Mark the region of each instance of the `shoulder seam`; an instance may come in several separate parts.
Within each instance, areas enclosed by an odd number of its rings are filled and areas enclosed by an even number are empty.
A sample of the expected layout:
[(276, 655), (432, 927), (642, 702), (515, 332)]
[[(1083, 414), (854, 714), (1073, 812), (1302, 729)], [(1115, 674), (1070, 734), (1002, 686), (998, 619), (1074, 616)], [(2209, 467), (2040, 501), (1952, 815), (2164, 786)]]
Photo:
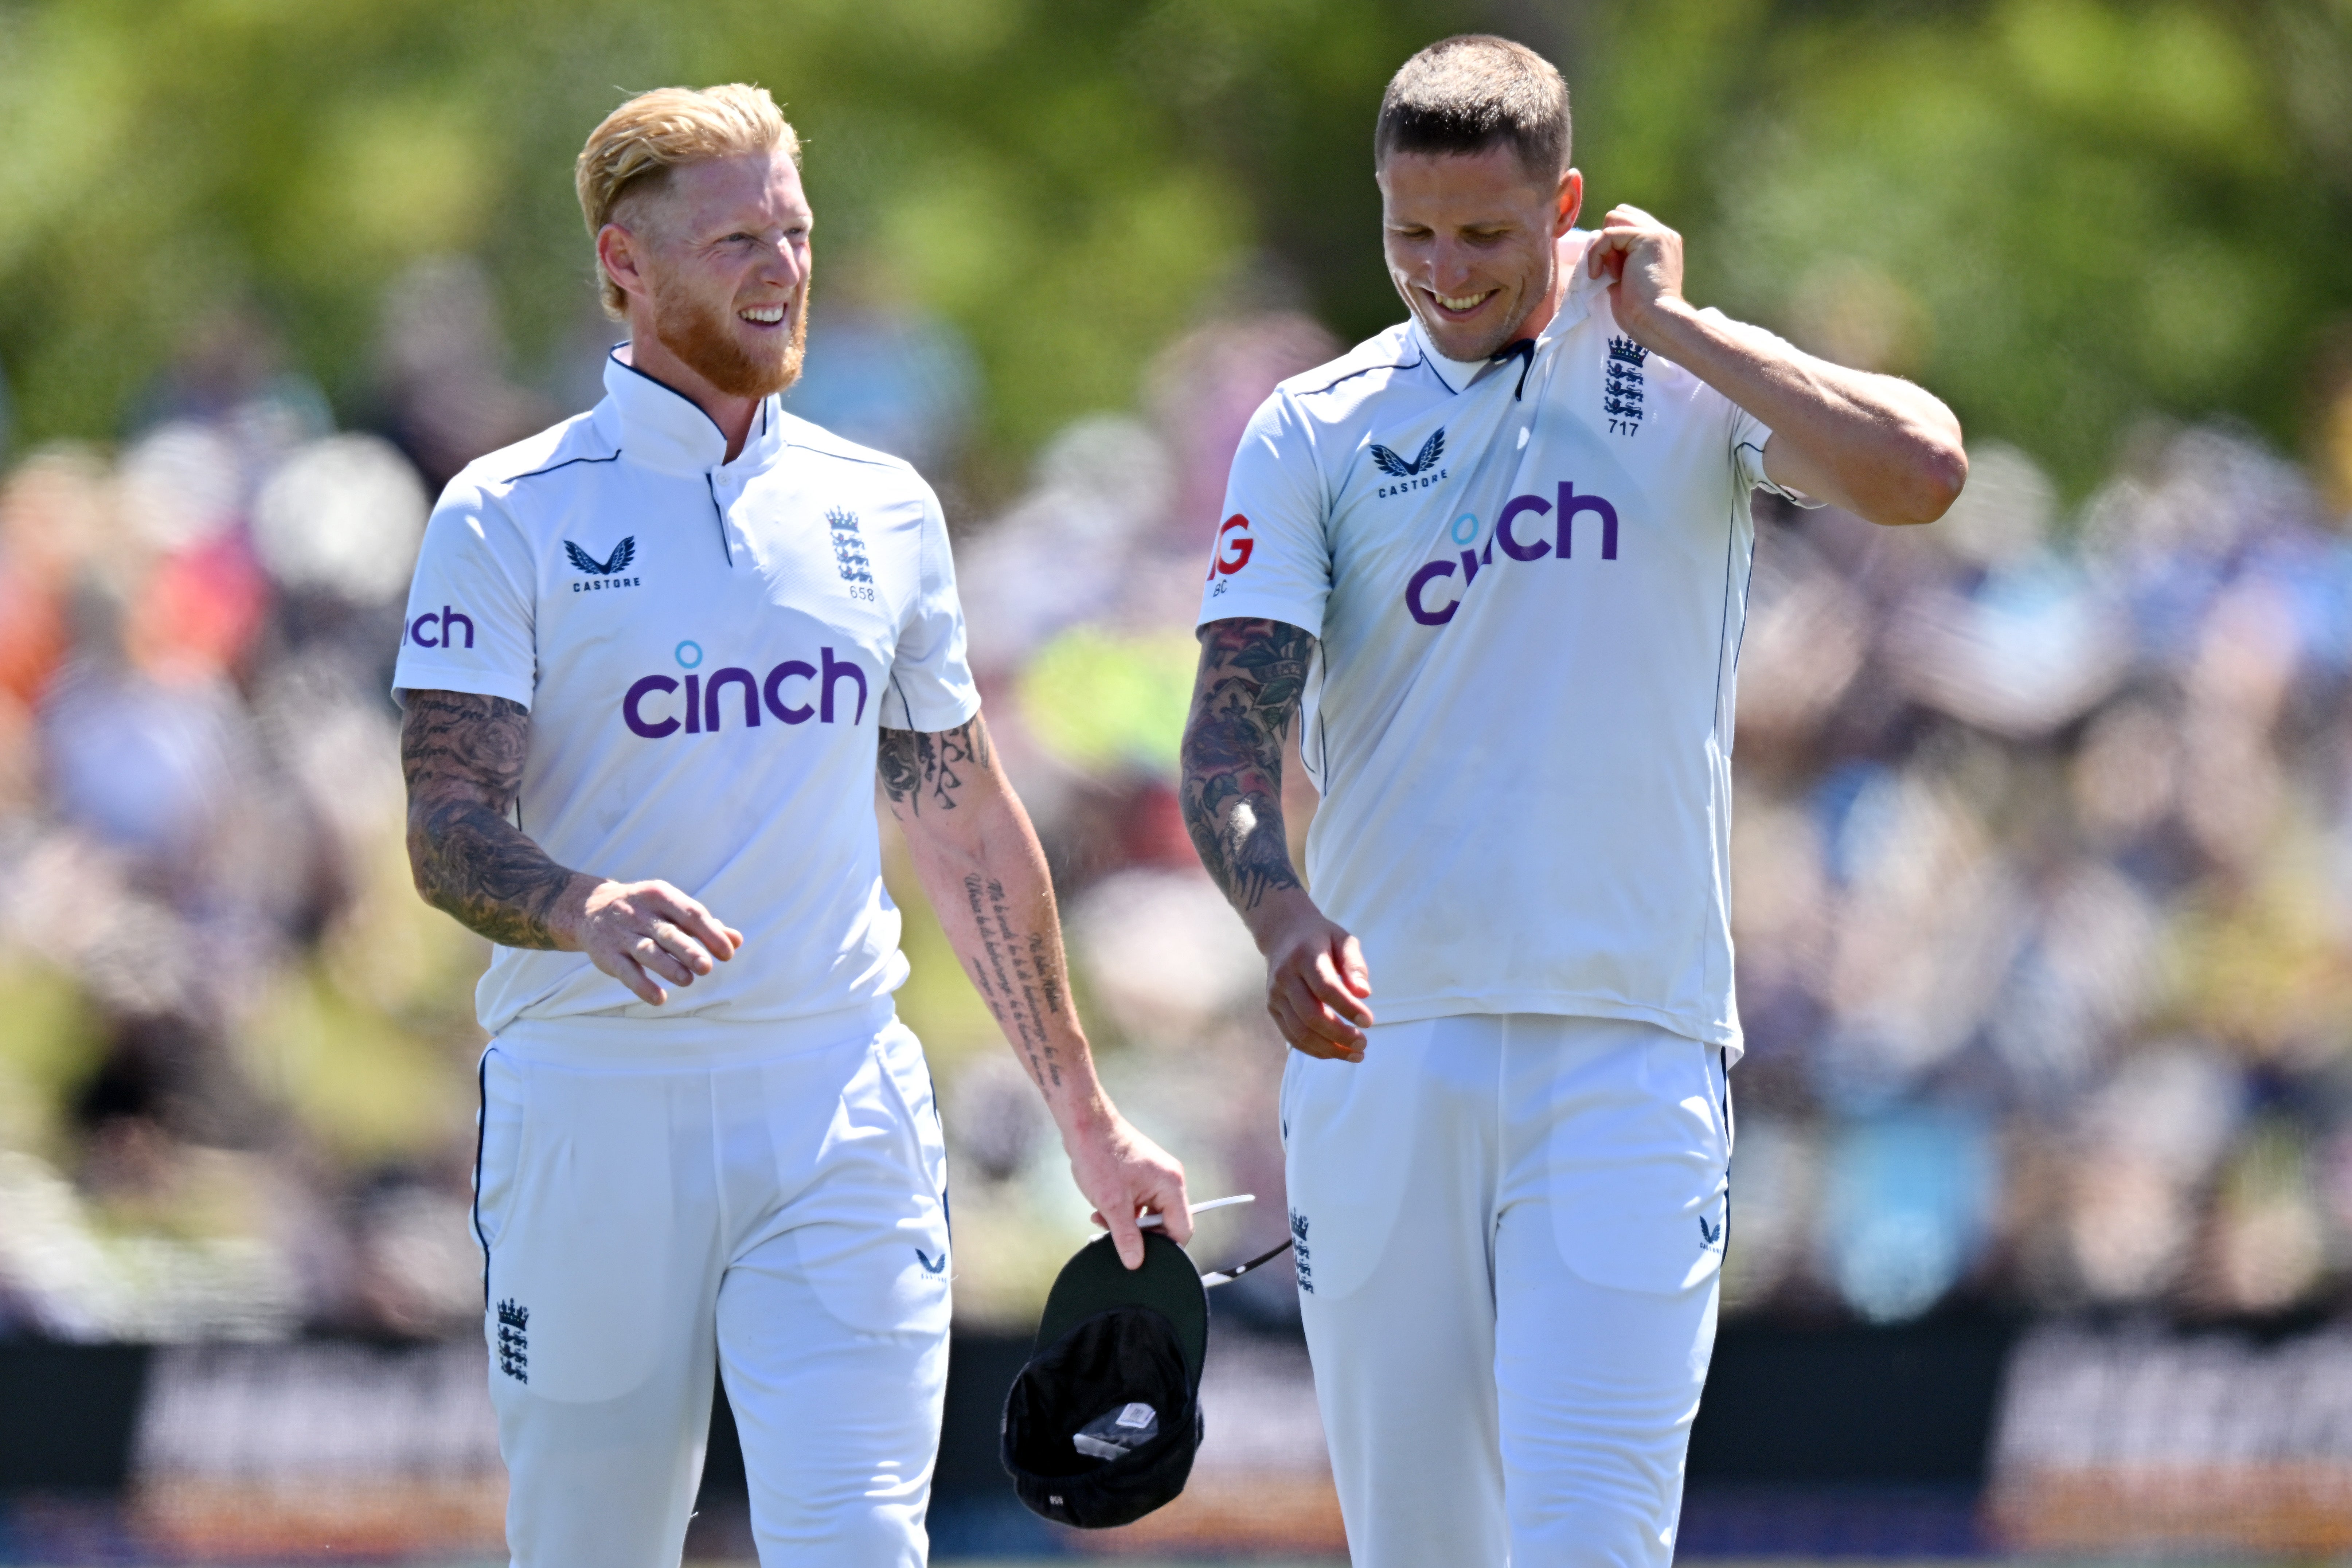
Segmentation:
[(845, 461), (914, 473), (912, 466), (900, 459), (885, 456), (872, 458), (860, 457), (845, 452), (828, 449), (823, 447), (787, 439), (781, 444), (788, 449), (797, 449)]
[(499, 481), (507, 484), (512, 484), (530, 478), (538, 477), (580, 463), (598, 463), (614, 461), (623, 454), (620, 448), (615, 448), (612, 453), (602, 456), (587, 456), (572, 458), (515, 475)]
[(1300, 397), (1319, 395), (1329, 391), (1347, 381), (1380, 370), (1398, 370), (1412, 368), (1423, 363), (1419, 357), (1414, 360), (1394, 363), (1368, 365), (1340, 376), (1320, 387), (1302, 390), (1292, 395)]

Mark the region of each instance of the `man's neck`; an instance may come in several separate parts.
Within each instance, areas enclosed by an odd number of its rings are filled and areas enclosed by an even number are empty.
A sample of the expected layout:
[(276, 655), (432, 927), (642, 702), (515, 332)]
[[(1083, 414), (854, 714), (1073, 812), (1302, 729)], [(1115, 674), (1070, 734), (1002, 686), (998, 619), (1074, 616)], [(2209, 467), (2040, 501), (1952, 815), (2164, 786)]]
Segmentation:
[(1555, 275), (1551, 287), (1530, 311), (1514, 336), (1514, 340), (1538, 338), (1557, 316), (1570, 291), (1583, 259), (1586, 239), (1572, 231), (1555, 244)]
[(741, 453), (761, 400), (723, 394), (665, 345), (649, 326), (632, 321), (631, 342), (624, 352), (625, 363), (691, 401), (711, 419), (726, 438), (725, 460), (731, 461)]

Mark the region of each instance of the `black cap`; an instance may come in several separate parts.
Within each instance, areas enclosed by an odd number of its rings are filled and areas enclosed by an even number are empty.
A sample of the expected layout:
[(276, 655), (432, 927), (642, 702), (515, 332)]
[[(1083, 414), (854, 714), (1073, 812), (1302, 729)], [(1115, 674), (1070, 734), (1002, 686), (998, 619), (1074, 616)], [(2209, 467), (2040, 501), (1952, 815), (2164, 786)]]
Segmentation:
[(1082, 1528), (1106, 1528), (1132, 1522), (1180, 1495), (1203, 1433), (1197, 1394), (1207, 1341), (1207, 1298), (1201, 1277), (1182, 1247), (1157, 1231), (1145, 1231), (1145, 1262), (1134, 1271), (1123, 1267), (1108, 1236), (1083, 1247), (1060, 1273), (1049, 1295), (1034, 1352), (1007, 1394), (1000, 1458), (1024, 1505), (1045, 1519)]

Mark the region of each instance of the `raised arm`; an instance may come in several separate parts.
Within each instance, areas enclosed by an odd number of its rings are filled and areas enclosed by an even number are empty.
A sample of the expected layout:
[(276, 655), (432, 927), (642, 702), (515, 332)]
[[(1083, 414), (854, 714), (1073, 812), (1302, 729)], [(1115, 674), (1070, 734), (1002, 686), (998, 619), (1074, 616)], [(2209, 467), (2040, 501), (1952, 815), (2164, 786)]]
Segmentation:
[(1242, 917), (1268, 962), (1268, 1010), (1289, 1044), (1313, 1057), (1360, 1061), (1370, 1013), (1369, 974), (1357, 939), (1324, 917), (1303, 886), (1290, 859), (1281, 800), (1284, 744), (1299, 707), (1314, 639), (1299, 627), (1262, 618), (1212, 622), (1201, 631), (1202, 654), (1181, 750), (1181, 801), (1189, 832), (1204, 865)]
[(1849, 369), (1797, 350), (1768, 331), (1697, 310), (1683, 298), (1682, 237), (1637, 207), (1612, 209), (1582, 258), (1594, 275), (1616, 278), (1609, 292), (1618, 323), (1637, 342), (1693, 373), (1772, 429), (1763, 458), (1765, 473), (1773, 483), (1837, 505), (1874, 522), (1894, 525), (1932, 522), (1948, 509), (1965, 483), (1968, 467), (1959, 425), (1945, 404), (1902, 378)]
[(528, 710), (507, 699), (441, 690), (411, 691), (402, 733), (403, 767), (408, 792), (407, 843), (415, 882), (424, 900), (493, 942), (508, 947), (581, 952), (646, 1002), (659, 1005), (668, 997), (660, 979), (683, 987), (734, 955), (743, 938), (667, 881), (620, 883), (561, 866), (517, 826), (509, 815), (520, 791), (530, 730)]
[(908, 840), (915, 870), (960, 960), (1045, 1099), (1062, 1137), (1076, 1183), (1109, 1230), (1123, 1261), (1133, 1268), (1144, 1258), (1138, 1217), (1150, 1211), (1162, 1214), (1168, 1235), (1181, 1243), (1192, 1235), (1182, 1166), (1121, 1117), (1097, 1079), (1090, 1049), (1068, 995), (1065, 953), (1048, 867), (1029, 818), (998, 764), (983, 720), (976, 716), (961, 727), (940, 732), (882, 729), (877, 761), (880, 791)]

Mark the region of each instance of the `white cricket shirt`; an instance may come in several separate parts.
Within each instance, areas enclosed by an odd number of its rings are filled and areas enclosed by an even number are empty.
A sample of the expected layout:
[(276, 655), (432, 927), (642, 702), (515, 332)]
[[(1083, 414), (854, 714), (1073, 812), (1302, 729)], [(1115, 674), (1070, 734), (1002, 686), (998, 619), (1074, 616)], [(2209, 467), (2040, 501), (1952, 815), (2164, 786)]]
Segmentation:
[(1738, 1051), (1727, 890), (1734, 683), (1753, 542), (1748, 492), (1762, 483), (1763, 426), (1692, 374), (1618, 333), (1605, 287), (1579, 270), (1559, 312), (1529, 350), (1474, 365), (1442, 360), (1411, 321), (1280, 386), (1255, 414), (1236, 453), (1201, 619), (1269, 618), (1318, 637), (1304, 700), (1303, 757), (1324, 798), (1308, 835), (1306, 873), (1318, 905), (1361, 940), (1382, 1023), (1459, 1014), (1529, 1012), (1642, 1019)]
[(843, 440), (764, 401), (741, 454), (725, 462), (723, 435), (694, 403), (625, 363), (616, 352), (604, 373), (607, 396), (593, 411), (471, 464), (451, 482), (430, 520), (409, 599), (394, 687), (495, 694), (531, 709), (530, 740), (519, 805), (520, 826), (561, 864), (619, 880), (668, 879), (747, 936), (741, 953), (653, 1008), (576, 953), (498, 947), (477, 995), (483, 1026), (597, 1016), (678, 1021), (777, 1022), (876, 1005), (906, 978), (898, 911), (882, 886), (874, 801), (878, 726), (942, 731), (978, 711), (943, 518), (933, 493), (907, 463)]

